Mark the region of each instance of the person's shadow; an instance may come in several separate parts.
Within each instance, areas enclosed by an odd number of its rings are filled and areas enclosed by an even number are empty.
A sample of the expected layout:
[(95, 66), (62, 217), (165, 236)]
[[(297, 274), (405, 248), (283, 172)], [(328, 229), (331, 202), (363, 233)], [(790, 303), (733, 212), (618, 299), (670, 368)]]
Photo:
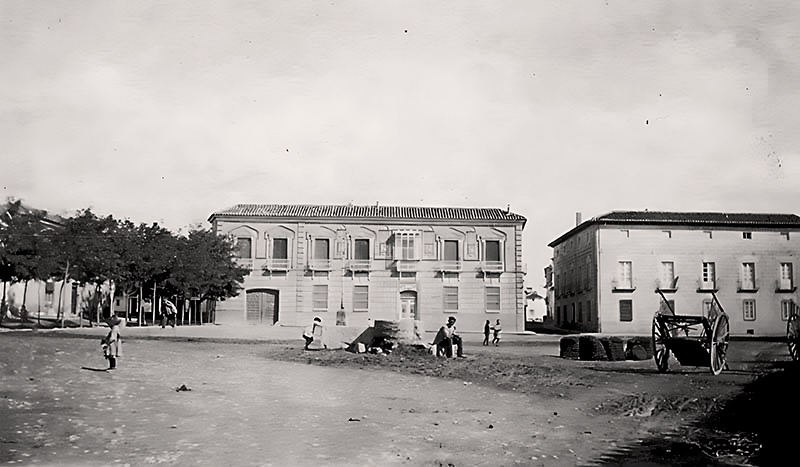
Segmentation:
[(103, 368), (104, 369), (85, 367), (81, 367), (81, 369), (86, 370), (98, 372), (107, 372), (107, 369)]

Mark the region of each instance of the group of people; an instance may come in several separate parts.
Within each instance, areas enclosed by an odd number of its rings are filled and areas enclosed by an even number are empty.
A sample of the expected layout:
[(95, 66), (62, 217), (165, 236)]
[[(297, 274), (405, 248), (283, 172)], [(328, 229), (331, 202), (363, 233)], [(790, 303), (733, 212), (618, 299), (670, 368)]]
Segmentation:
[(500, 341), (500, 335), (502, 330), (500, 320), (496, 319), (496, 324), (492, 326), (490, 323), (490, 320), (486, 320), (484, 327), (484, 338), (483, 345), (488, 347), (490, 337), (493, 333), (493, 338), (491, 342), (493, 345), (498, 346)]
[[(444, 355), (452, 358), (453, 346), (456, 346), (456, 357), (463, 357), (463, 342), (461, 337), (457, 334), (455, 325), (456, 319), (454, 316), (450, 316), (446, 324), (441, 327), (434, 340), (433, 344), (436, 348), (437, 356)], [(498, 346), (500, 342), (500, 336), (502, 330), (499, 318), (493, 326), (488, 319), (484, 326), (484, 338), (483, 345), (488, 346), (490, 337), (493, 335), (492, 344)]]

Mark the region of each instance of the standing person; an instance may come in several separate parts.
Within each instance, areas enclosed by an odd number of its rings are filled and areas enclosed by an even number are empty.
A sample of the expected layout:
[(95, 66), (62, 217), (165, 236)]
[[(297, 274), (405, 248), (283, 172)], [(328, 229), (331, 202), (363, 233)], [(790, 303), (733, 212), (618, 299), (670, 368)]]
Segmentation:
[(491, 332), (491, 329), (490, 320), (486, 320), (484, 327), (484, 339), (483, 344), (484, 346), (488, 346)]
[(317, 327), (322, 327), (321, 318), (315, 317), (311, 326), (306, 327), (302, 335), (306, 342), (303, 350), (309, 350), (309, 346), (314, 340), (315, 334), (316, 336)]
[(496, 346), (498, 346), (500, 341), (501, 327), (500, 320), (498, 319), (492, 329), (494, 333), (494, 337), (492, 341), (492, 343)]
[(165, 298), (162, 301), (162, 320), (161, 325), (162, 329), (165, 328), (165, 324), (169, 324), (171, 321), (171, 325), (174, 329), (176, 320), (177, 312), (177, 308), (172, 302)]
[(112, 314), (110, 318), (106, 321), (110, 329), (103, 341), (103, 346), (104, 354), (109, 363), (109, 370), (113, 370), (116, 369), (116, 361), (121, 355), (122, 338), (120, 332), (120, 327), (122, 320), (115, 315), (117, 314)]
[(456, 344), (457, 350), (456, 356), (463, 358), (463, 343), (461, 337), (456, 332), (456, 326), (455, 328), (456, 319), (454, 316), (450, 316), (446, 325), (443, 325), (439, 330), (435, 338), (433, 343), (436, 347), (438, 357), (443, 351), (446, 357), (452, 357), (452, 346)]

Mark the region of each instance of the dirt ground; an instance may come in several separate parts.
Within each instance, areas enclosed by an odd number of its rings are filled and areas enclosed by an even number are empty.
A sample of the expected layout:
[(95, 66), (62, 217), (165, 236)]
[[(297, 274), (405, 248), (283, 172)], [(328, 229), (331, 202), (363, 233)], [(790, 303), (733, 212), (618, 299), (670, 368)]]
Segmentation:
[(773, 465), (790, 451), (792, 433), (781, 428), (785, 420), (797, 420), (797, 404), (791, 402), (799, 380), (784, 343), (734, 340), (728, 359), (729, 369), (715, 377), (706, 368), (678, 367), (666, 374), (658, 373), (652, 361), (590, 362), (559, 359), (557, 340), (507, 342), (496, 348), (467, 342), (465, 359), (440, 359), (414, 349), (397, 350), (390, 355), (359, 355), (341, 351), (303, 352), (301, 342), (218, 342), (188, 339), (126, 339), (118, 370), (106, 372), (98, 339), (27, 332), (0, 332), (0, 462), (11, 464), (66, 465), (251, 465), (286, 466), (421, 465), (425, 466), (528, 465)]

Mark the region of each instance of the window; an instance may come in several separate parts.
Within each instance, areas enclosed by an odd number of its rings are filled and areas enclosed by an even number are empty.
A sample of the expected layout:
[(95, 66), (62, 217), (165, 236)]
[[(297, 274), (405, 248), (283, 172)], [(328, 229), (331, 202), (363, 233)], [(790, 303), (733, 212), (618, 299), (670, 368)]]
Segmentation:
[(751, 299), (743, 300), (743, 319), (746, 321), (755, 321), (756, 317), (756, 307), (755, 300)]
[(633, 318), (632, 300), (620, 300), (619, 305), (620, 321), (625, 322), (632, 322)]
[(314, 311), (327, 311), (328, 307), (328, 285), (313, 285), (313, 296), (312, 298)]
[(458, 248), (458, 241), (454, 240), (444, 240), (444, 246), (443, 259), (446, 261), (459, 261)]
[(787, 321), (791, 315), (795, 307), (795, 303), (791, 300), (781, 300), (781, 318), (783, 321)]
[(743, 232), (742, 234), (742, 238), (745, 239), (752, 239), (752, 233), (750, 232)]
[(583, 304), (582, 302), (578, 302), (577, 306), (578, 314), (578, 322), (581, 323), (583, 322)]
[(740, 290), (750, 291), (751, 290), (756, 290), (755, 269), (755, 263), (742, 263), (740, 283)]
[(556, 322), (559, 326), (561, 322), (561, 309), (559, 305), (557, 308), (556, 306)]
[(396, 260), (420, 260), (420, 246), (421, 244), (419, 231), (403, 231), (395, 233), (395, 247), (394, 251)]
[(237, 239), (236, 243), (238, 258), (243, 259), (248, 259), (252, 258), (252, 238), (247, 238), (241, 237)]
[[(54, 299), (54, 289), (55, 284), (51, 281), (47, 281), (45, 285), (45, 307), (52, 307)], [(119, 305), (119, 299), (117, 299), (117, 305)]]
[(364, 312), (368, 311), (369, 305), (369, 290), (368, 286), (364, 285), (355, 285), (353, 293), (353, 308), (354, 312)]
[(793, 290), (793, 272), (792, 263), (788, 262), (783, 262), (785, 263), (780, 263), (780, 275), (779, 290)]
[(444, 311), (458, 311), (458, 287), (446, 286), (443, 291), (444, 301)]
[(490, 262), (502, 262), (501, 258), (500, 241), (496, 240), (487, 240), (485, 243), (485, 261)]
[(330, 239), (318, 238), (320, 239), (314, 239), (314, 259), (323, 260), (329, 259), (330, 247)]
[(370, 254), (369, 239), (355, 239), (354, 242), (353, 259), (358, 260), (370, 260)]
[(675, 289), (674, 262), (661, 262), (661, 271), (660, 288), (665, 289)]
[(701, 289), (715, 289), (715, 262), (703, 262), (702, 266)]
[(628, 261), (619, 261), (618, 266), (617, 287), (615, 288), (622, 289), (633, 289), (632, 270), (632, 262)]
[(500, 287), (486, 287), (485, 291), (486, 297), (486, 311), (500, 311)]
[(284, 238), (275, 238), (272, 242), (272, 259), (281, 259), (285, 260), (288, 259), (288, 239)]
[(592, 321), (591, 306), (591, 301), (586, 301), (586, 314), (587, 322), (591, 322)]

